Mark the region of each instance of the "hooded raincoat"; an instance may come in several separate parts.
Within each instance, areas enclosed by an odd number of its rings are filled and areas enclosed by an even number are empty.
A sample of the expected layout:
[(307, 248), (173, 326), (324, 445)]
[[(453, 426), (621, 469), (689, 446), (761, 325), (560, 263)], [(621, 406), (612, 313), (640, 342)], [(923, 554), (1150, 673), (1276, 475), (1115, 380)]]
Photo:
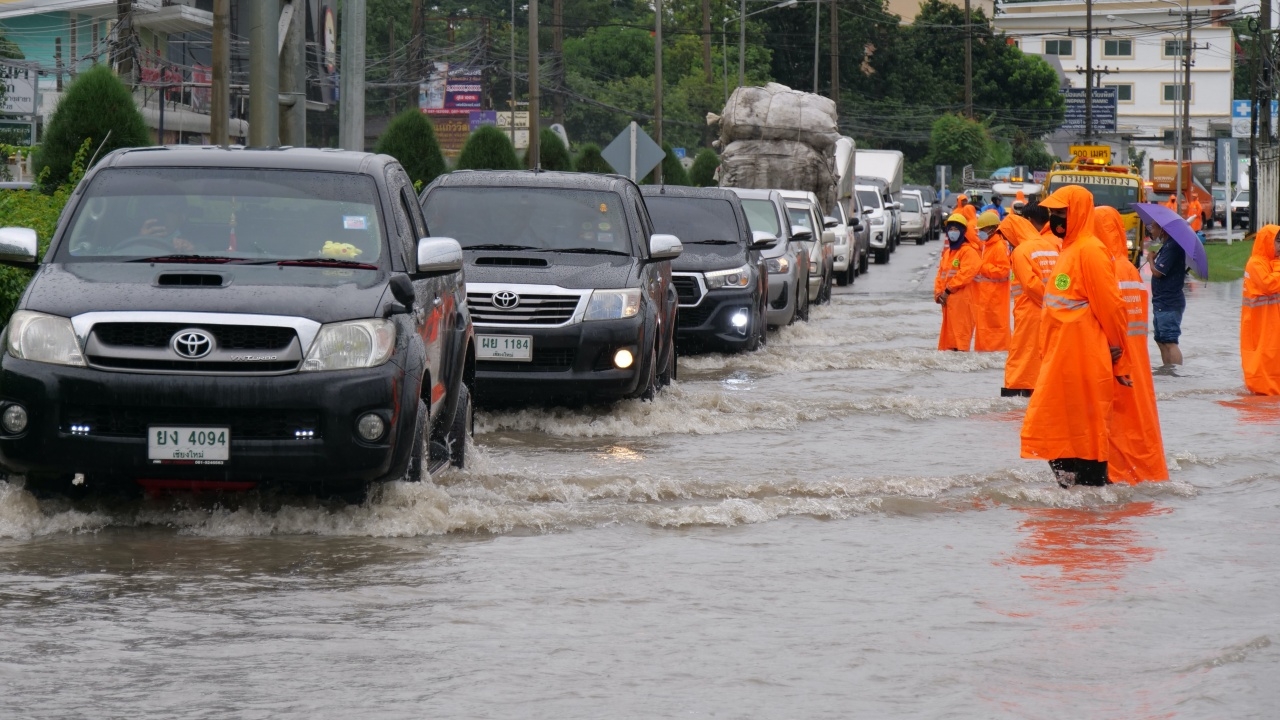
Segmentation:
[(1093, 194), (1079, 185), (1064, 186), (1040, 204), (1048, 208), (1066, 207), (1067, 227), (1060, 255), (1045, 293), (1041, 332), (1042, 361), (1038, 379), (1021, 429), (1021, 454), (1024, 458), (1046, 460), (1073, 458), (1094, 461), (1108, 461), (1110, 444), (1108, 435), (1117, 377), (1129, 374), (1125, 356), (1113, 364), (1110, 348), (1125, 348), (1127, 321), (1110, 253), (1094, 233), (1092, 221)]
[(1005, 368), (1004, 389), (1030, 391), (1034, 389), (1040, 366), (1039, 341), (1045, 282), (1058, 256), (1058, 242), (1056, 237), (1046, 238), (1027, 219), (1011, 214), (1000, 226), (1001, 234), (1015, 246), (1010, 258), (1011, 268), (1011, 294), (1013, 298), (1013, 329)]
[(989, 352), (1008, 350), (1010, 335), (1010, 247), (1002, 235), (995, 232), (998, 226), (990, 226), (991, 234), (986, 241), (976, 240), (976, 246), (981, 256), (981, 265), (975, 280), (973, 303), (973, 311), (975, 323), (975, 338), (974, 351)]
[(1124, 223), (1118, 211), (1110, 207), (1100, 207), (1094, 210), (1095, 231), (1112, 255), (1117, 281), (1127, 318), (1125, 354), (1129, 360), (1132, 388), (1116, 383), (1110, 434), (1110, 456), (1108, 462), (1108, 478), (1113, 482), (1133, 483), (1168, 480), (1168, 476), (1150, 362), (1148, 344), (1150, 299), (1148, 287), (1128, 257)]
[(956, 350), (966, 352), (971, 350), (974, 331), (973, 302), (974, 279), (980, 269), (981, 259), (976, 247), (978, 241), (971, 225), (963, 240), (955, 250), (949, 244), (943, 249), (935, 282), (935, 297), (946, 292), (946, 299), (942, 306), (942, 321), (938, 345), (938, 350)]
[(1243, 372), (1246, 385), (1251, 392), (1263, 395), (1280, 395), (1280, 261), (1277, 257), (1275, 242), (1280, 225), (1265, 225), (1256, 235), (1252, 252), (1245, 269), (1240, 329), (1241, 337), (1240, 343)]

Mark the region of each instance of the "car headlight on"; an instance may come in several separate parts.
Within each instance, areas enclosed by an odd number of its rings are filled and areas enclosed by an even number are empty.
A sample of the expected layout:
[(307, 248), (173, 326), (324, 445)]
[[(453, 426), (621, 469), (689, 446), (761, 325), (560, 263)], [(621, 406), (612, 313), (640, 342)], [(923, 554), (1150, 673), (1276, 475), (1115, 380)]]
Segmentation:
[(7, 332), (8, 351), (11, 356), (37, 362), (83, 367), (87, 364), (71, 322), (68, 318), (31, 311), (18, 311), (12, 315)]
[(790, 266), (790, 261), (785, 257), (779, 257), (775, 258), (770, 258), (766, 259), (766, 268), (769, 273), (782, 274), (789, 272)]
[(1135, 247), (1137, 236), (1137, 232), (1136, 228), (1126, 230), (1127, 247), (1130, 251)]
[(372, 367), (386, 363), (395, 348), (396, 334), (394, 322), (387, 319), (363, 319), (322, 325), (301, 366), (301, 371), (325, 371)]
[(704, 276), (706, 285), (709, 290), (727, 287), (734, 288), (743, 288), (749, 286), (751, 278), (749, 271), (751, 266), (743, 266), (739, 268), (706, 272)]
[(639, 313), (640, 305), (640, 290), (636, 288), (616, 290), (596, 290), (592, 292), (584, 317), (584, 321), (607, 320), (614, 320), (628, 318), (635, 316)]

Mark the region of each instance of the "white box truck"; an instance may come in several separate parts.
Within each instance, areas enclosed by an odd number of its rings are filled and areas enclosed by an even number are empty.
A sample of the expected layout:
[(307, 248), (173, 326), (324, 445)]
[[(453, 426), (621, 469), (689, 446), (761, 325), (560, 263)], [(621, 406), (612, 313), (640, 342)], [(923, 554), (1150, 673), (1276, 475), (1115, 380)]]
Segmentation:
[(856, 154), (857, 175), (876, 177), (885, 180), (894, 205), (890, 208), (892, 220), (890, 232), (890, 248), (896, 247), (899, 241), (901, 232), (901, 222), (900, 217), (904, 159), (903, 152), (894, 150), (869, 150), (857, 149)]

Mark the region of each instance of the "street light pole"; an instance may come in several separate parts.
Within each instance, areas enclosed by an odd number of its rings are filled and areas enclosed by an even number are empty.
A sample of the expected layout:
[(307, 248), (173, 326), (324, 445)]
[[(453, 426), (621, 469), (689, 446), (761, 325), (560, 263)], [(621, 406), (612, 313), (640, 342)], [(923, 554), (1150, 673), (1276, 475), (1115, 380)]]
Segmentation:
[(1092, 117), (1092, 98), (1094, 85), (1092, 64), (1093, 50), (1092, 45), (1093, 35), (1092, 12), (1092, 0), (1086, 0), (1086, 32), (1085, 36), (1086, 46), (1086, 74), (1085, 113), (1085, 140), (1087, 144), (1091, 141), (1093, 128)]
[(745, 83), (745, 34), (746, 6), (746, 0), (740, 0), (739, 29), (739, 58), (738, 81), (737, 87), (742, 87)]
[[(663, 76), (662, 53), (662, 0), (655, 0), (655, 103), (654, 107), (655, 141), (660, 148), (665, 152), (663, 145)], [(663, 181), (662, 162), (653, 171), (655, 184), (662, 185)]]
[(539, 76), (538, 0), (529, 0), (528, 6), (529, 64), (528, 72), (529, 82), (529, 136), (526, 156), (532, 160), (532, 169), (536, 170), (540, 169)]

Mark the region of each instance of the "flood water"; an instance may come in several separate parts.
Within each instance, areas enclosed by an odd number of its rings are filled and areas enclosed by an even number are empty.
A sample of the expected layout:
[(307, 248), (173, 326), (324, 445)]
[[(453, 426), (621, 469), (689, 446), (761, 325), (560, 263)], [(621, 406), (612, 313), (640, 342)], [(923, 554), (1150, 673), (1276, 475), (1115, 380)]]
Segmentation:
[(801, 325), (781, 330), (758, 354), (683, 358), (678, 383), (655, 401), (594, 409), (481, 412), (472, 468), (419, 484), (392, 486), (366, 505), (338, 508), (298, 498), (223, 505), (204, 497), (169, 497), (126, 506), (40, 504), (14, 484), (0, 487), (0, 717), (488, 718), (1275, 718), (1280, 711), (1280, 403), (1244, 395), (1238, 355), (1239, 283), (1192, 287), (1182, 337), (1187, 363), (1176, 375), (1155, 378), (1172, 481), (1135, 487), (1058, 489), (1045, 465), (1018, 459), (1018, 433), (1026, 400), (999, 398), (1004, 356), (935, 352), (938, 312), (930, 297), (937, 243), (901, 249)]

